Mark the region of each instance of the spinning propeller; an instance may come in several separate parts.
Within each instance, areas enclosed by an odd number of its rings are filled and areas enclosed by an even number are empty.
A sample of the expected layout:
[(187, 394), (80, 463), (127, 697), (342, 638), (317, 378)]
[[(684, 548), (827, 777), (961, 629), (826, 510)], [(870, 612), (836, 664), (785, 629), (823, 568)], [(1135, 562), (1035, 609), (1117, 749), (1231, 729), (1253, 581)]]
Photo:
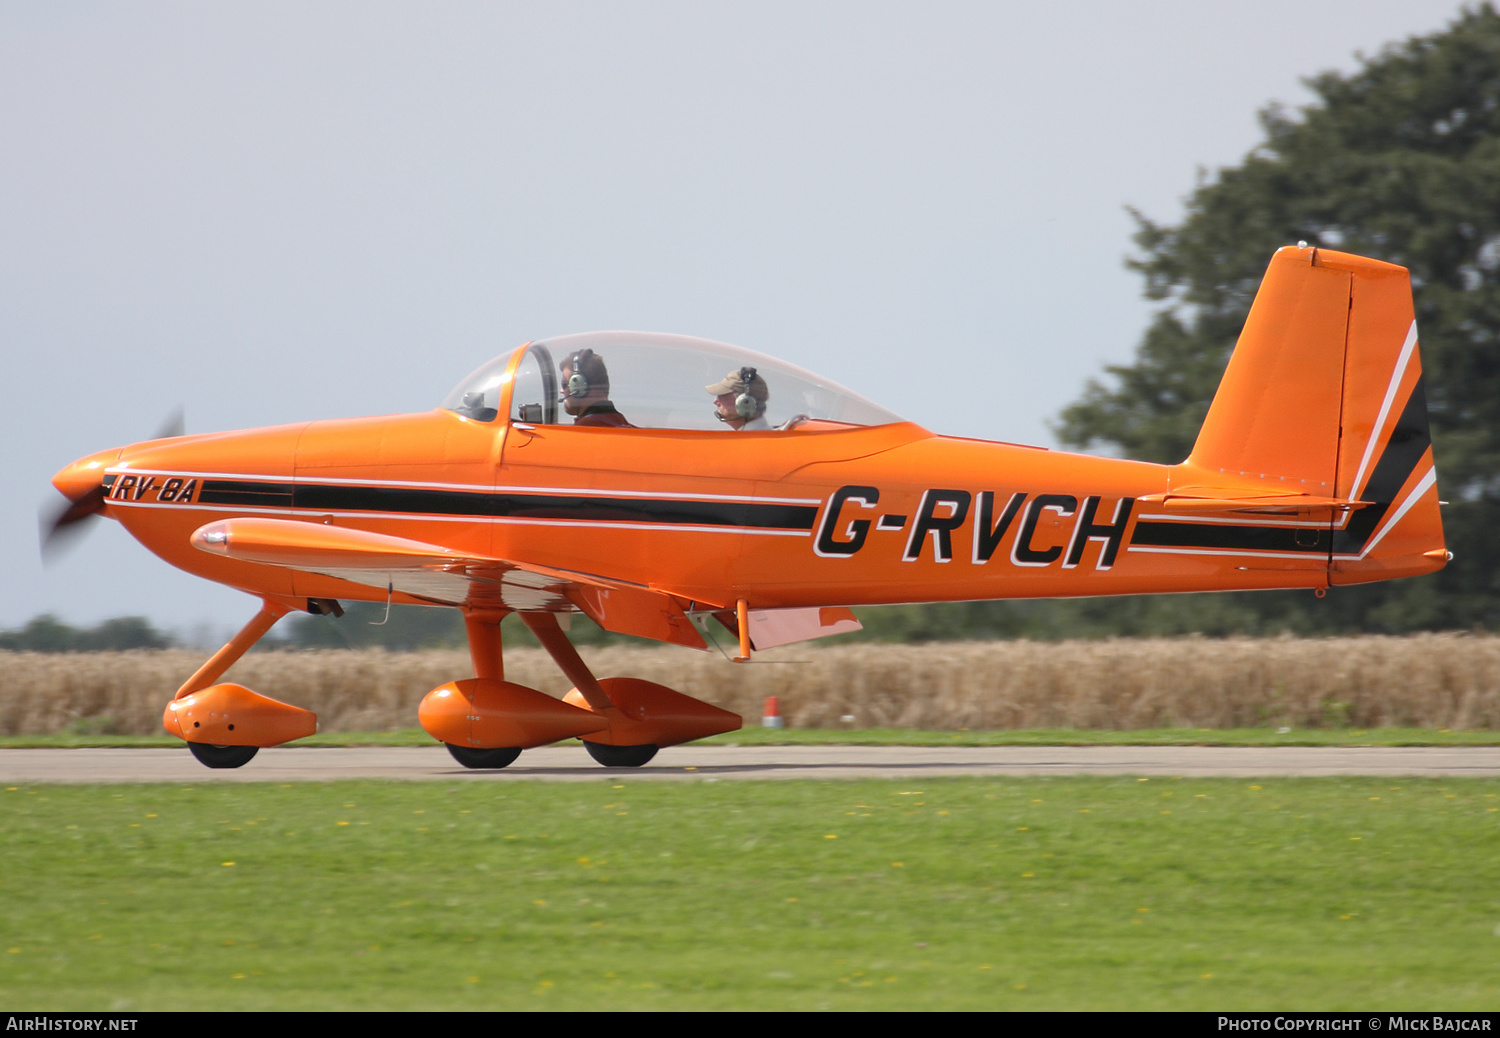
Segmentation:
[[(116, 449), (81, 459), (60, 472), (54, 479), (68, 500), (63, 506), (42, 506), (39, 516), (40, 550), (44, 563), (51, 564), (76, 542), (84, 531), (83, 523), (103, 510), (106, 494), (103, 479), (105, 468), (121, 453)], [(152, 439), (161, 439), (182, 436), (185, 430), (183, 409), (178, 408), (165, 421)]]

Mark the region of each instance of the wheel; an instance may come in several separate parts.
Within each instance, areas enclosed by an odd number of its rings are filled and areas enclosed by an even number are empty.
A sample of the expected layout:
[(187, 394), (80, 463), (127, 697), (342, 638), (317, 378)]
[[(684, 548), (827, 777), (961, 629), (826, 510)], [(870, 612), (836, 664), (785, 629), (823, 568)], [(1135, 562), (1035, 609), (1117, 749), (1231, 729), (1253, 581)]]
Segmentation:
[(222, 769), (238, 768), (246, 764), (257, 754), (259, 747), (251, 746), (223, 746), (192, 742), (188, 742), (188, 747), (195, 758), (201, 763), (209, 768)]
[(450, 753), (463, 767), (474, 769), (498, 769), (503, 768), (514, 762), (521, 753), (521, 749), (516, 747), (490, 748), (473, 748), (444, 743)]
[(624, 746), (617, 746), (588, 741), (584, 741), (584, 745), (588, 752), (597, 762), (606, 767), (641, 767), (651, 760), (660, 748), (654, 744), (647, 744)]

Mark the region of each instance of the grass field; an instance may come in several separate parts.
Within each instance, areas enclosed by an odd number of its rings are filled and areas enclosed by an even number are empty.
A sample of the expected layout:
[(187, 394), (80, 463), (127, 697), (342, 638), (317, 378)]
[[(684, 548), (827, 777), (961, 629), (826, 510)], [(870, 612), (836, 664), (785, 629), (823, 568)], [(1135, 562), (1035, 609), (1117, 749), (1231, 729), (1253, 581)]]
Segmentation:
[[(0, 788), (0, 1003), (15, 1010), (304, 1008), (609, 1009), (1479, 1009), (1500, 1005), (1500, 782), (1489, 780), (960, 779), (900, 782), (653, 783), (605, 773), (589, 783), (372, 783)], [(1406, 638), (1133, 641), (787, 648), (743, 668), (698, 653), (618, 647), (584, 652), (599, 673), (640, 675), (741, 713), (750, 727), (709, 742), (907, 744), (1495, 745), (1500, 742), (1500, 638), (1428, 635)], [(180, 745), (159, 734), (162, 705), (201, 657), (171, 651), (60, 656), (0, 652), (0, 745)], [(228, 677), (318, 712), (325, 730), (308, 745), (431, 745), (411, 724), (424, 691), (470, 670), (466, 653), (251, 653)], [(565, 683), (539, 651), (506, 652), (507, 676), (557, 695)], [(766, 695), (779, 696), (790, 730), (755, 728)]]
[(0, 791), (0, 1002), (13, 1010), (305, 1008), (596, 1009), (791, 1008), (877, 1009), (1493, 1009), (1500, 1000), (1500, 782), (1403, 780), (984, 779), (902, 782), (648, 783), (607, 775), (589, 784), (374, 783), (6, 788)]

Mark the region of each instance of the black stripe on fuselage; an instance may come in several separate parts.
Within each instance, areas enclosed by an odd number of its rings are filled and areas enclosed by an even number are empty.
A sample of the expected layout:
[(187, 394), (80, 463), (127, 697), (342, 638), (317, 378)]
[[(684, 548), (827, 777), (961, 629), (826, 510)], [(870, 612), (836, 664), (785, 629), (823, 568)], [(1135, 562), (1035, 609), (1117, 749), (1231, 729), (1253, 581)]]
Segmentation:
[(512, 518), (639, 522), (811, 531), (817, 513), (816, 506), (724, 501), (705, 501), (643, 498), (616, 498), (558, 494), (471, 491), (208, 479), (197, 497), (200, 503), (236, 505), (267, 505), (309, 510), (368, 511), (393, 513), (468, 516), (479, 518)]
[(290, 507), (294, 504), (291, 484), (258, 481), (211, 479), (204, 481), (197, 498), (198, 503), (249, 506), (275, 506)]
[(1330, 542), (1328, 529), (1315, 527), (1271, 527), (1222, 524), (1138, 521), (1132, 539), (1132, 545), (1160, 547), (1184, 547), (1226, 550), (1267, 551), (1313, 554), (1328, 552)]

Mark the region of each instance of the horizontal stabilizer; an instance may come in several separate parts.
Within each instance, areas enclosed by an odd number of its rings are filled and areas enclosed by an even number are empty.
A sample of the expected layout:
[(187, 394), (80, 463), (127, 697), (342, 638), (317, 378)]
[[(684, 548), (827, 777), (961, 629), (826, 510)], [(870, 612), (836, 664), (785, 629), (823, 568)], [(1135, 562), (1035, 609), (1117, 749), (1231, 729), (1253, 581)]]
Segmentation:
[(1257, 494), (1231, 490), (1220, 492), (1205, 490), (1146, 495), (1138, 499), (1141, 504), (1161, 509), (1169, 513), (1196, 514), (1233, 512), (1327, 518), (1331, 512), (1343, 513), (1375, 504), (1371, 502), (1303, 494), (1267, 493)]

